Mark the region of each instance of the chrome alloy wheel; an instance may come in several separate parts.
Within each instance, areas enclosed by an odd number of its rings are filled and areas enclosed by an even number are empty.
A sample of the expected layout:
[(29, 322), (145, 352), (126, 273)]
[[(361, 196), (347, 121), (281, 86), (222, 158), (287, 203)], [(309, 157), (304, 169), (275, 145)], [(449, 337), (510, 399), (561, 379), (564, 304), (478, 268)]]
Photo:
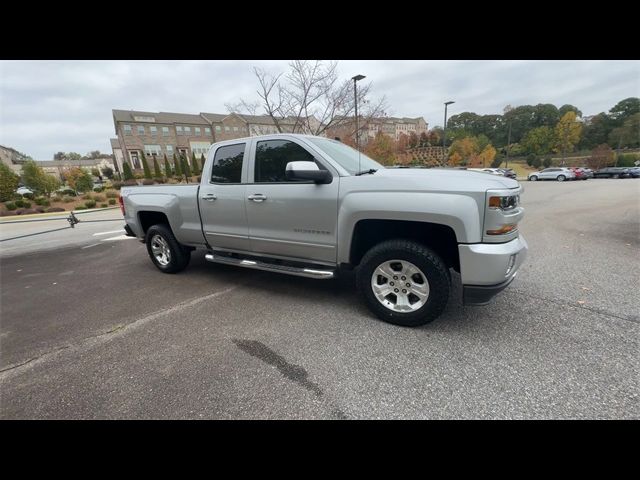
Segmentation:
[(381, 264), (374, 270), (371, 280), (372, 291), (379, 302), (392, 311), (406, 313), (418, 310), (425, 304), (429, 296), (429, 284), (423, 272), (413, 264), (405, 260), (390, 260)]
[(151, 249), (154, 256), (157, 261), (160, 265), (165, 266), (169, 264), (171, 260), (171, 254), (169, 246), (165, 239), (159, 235), (153, 235), (151, 242)]

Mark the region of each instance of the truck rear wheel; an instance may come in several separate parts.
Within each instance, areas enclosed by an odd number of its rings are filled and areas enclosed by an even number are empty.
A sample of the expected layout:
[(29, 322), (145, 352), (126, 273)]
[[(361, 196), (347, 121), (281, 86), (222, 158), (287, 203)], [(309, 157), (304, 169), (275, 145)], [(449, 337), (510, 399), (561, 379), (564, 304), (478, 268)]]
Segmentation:
[(176, 273), (186, 268), (190, 260), (190, 250), (183, 246), (177, 241), (170, 228), (162, 223), (149, 228), (146, 234), (146, 240), (147, 250), (152, 261), (157, 268), (164, 273)]
[(414, 327), (426, 324), (434, 320), (443, 312), (449, 299), (450, 281), (448, 269), (440, 257), (430, 249), (419, 243), (406, 240), (390, 240), (377, 245), (366, 253), (358, 269), (356, 281), (360, 292), (363, 296), (369, 309), (384, 321), (397, 325)]

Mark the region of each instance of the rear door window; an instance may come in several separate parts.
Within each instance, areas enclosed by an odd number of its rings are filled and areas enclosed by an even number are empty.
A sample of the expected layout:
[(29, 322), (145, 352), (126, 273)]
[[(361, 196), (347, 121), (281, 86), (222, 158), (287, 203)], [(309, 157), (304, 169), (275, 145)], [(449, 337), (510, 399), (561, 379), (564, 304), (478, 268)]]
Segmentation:
[(222, 146), (217, 149), (214, 157), (211, 176), (211, 183), (241, 183), (241, 177), (243, 160), (246, 143)]

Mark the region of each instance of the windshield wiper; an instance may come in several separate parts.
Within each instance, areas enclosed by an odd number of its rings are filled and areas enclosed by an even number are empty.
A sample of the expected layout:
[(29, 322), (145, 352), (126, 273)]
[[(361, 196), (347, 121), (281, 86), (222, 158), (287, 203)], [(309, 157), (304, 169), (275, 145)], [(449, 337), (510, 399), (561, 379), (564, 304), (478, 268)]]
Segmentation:
[(367, 169), (369, 170), (365, 170), (355, 173), (355, 176), (358, 176), (366, 174), (372, 174), (378, 171), (376, 170), (378, 169)]

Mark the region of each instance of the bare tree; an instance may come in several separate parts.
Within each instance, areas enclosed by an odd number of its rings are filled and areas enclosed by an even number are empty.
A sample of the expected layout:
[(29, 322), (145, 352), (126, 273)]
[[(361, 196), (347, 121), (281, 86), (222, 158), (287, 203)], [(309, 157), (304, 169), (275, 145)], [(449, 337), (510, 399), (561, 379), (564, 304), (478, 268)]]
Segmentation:
[[(259, 100), (252, 102), (241, 99), (238, 103), (225, 105), (229, 111), (246, 112), (255, 115), (258, 110), (269, 116), (278, 132), (306, 133), (316, 135), (322, 135), (329, 129), (340, 127), (351, 127), (350, 135), (355, 135), (353, 84), (351, 80), (339, 80), (337, 72), (337, 62), (307, 61), (296, 60), (290, 63), (288, 73), (271, 74), (261, 68), (253, 68), (259, 84), (257, 92)], [(371, 83), (358, 86), (359, 127), (360, 131), (367, 129), (372, 120), (385, 116), (386, 102), (385, 96), (372, 102), (369, 98)]]

